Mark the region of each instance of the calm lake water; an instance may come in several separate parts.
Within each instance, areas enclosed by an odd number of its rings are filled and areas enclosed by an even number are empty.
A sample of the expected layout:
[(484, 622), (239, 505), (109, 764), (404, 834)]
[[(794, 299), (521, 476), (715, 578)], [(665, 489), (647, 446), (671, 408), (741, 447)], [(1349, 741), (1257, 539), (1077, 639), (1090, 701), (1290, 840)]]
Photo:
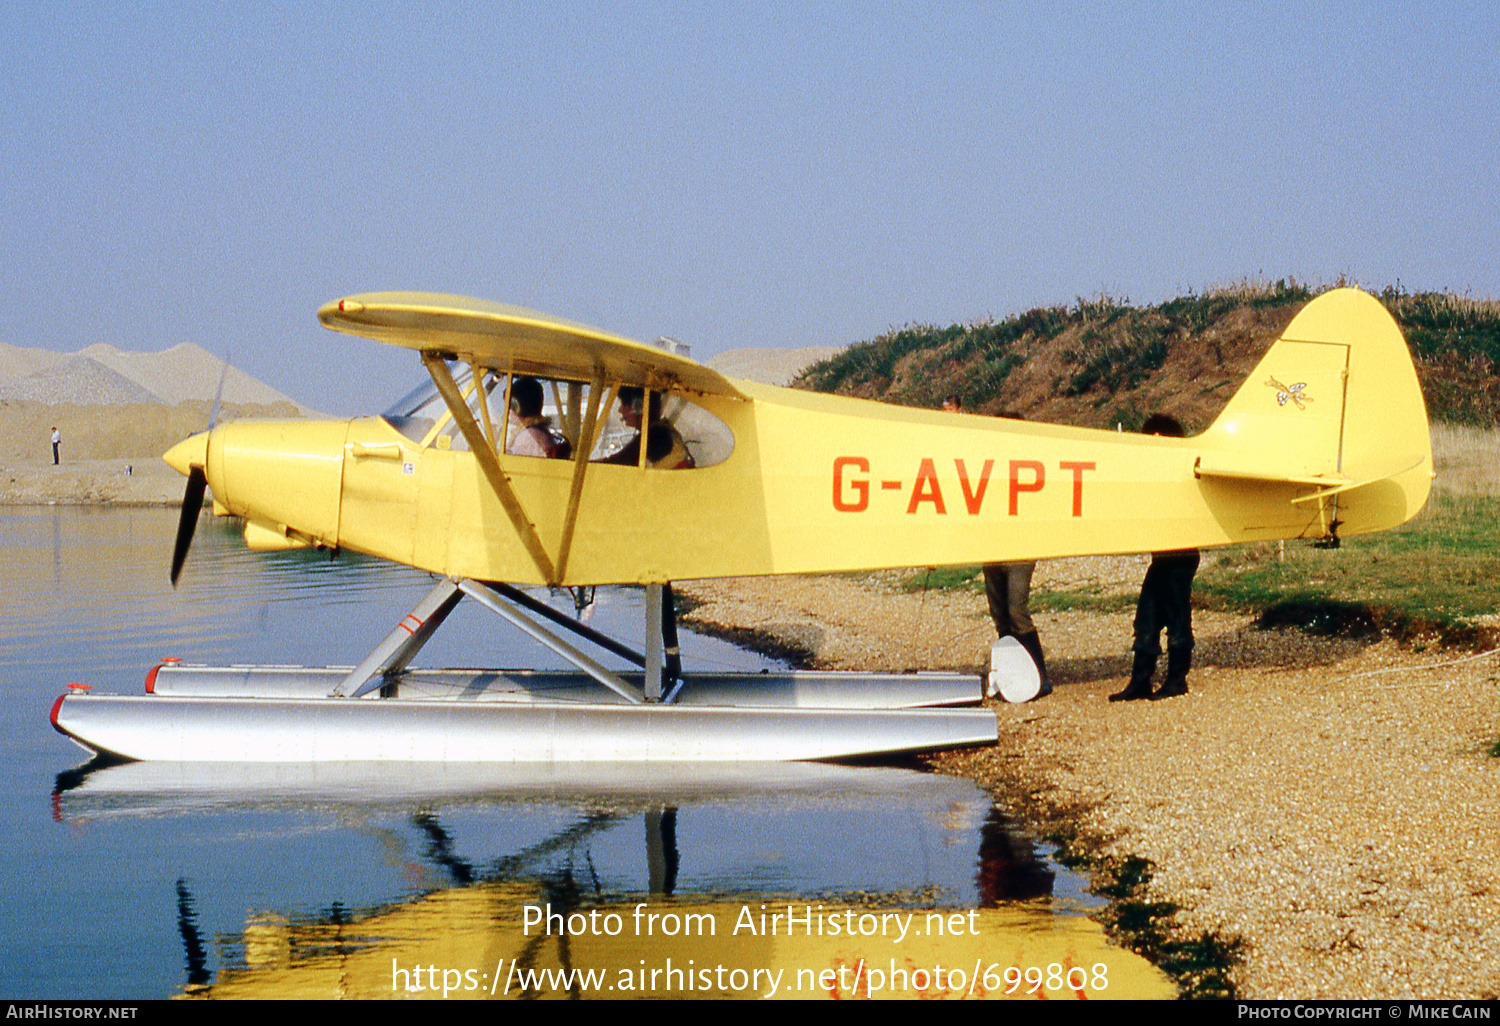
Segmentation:
[[(0, 507), (0, 689), (0, 767), (11, 782), (1, 802), (6, 900), (0, 915), (0, 997), (158, 999), (188, 992), (240, 996), (382, 995), (413, 982), (410, 966), (435, 966), (479, 994), (516, 967), (597, 965), (620, 973), (663, 963), (823, 966), (866, 957), (866, 948), (836, 948), (826, 933), (770, 951), (765, 931), (740, 929), (728, 954), (719, 941), (640, 933), (633, 909), (716, 921), (721, 940), (740, 916), (805, 908), (855, 927), (860, 909), (984, 911), (984, 938), (967, 937), (964, 956), (1109, 966), (1114, 995), (1162, 992), (1160, 979), (1105, 943), (1079, 910), (1087, 901), (1076, 878), (1048, 861), (970, 782), (894, 769), (808, 766), (662, 774), (634, 766), (597, 771), (400, 768), (373, 774), (327, 767), (213, 768), (134, 764), (79, 774), (87, 755), (49, 727), (49, 706), (71, 681), (116, 693), (140, 693), (146, 671), (165, 655), (191, 662), (347, 665), (358, 661), (432, 586), (426, 574), (368, 559), (248, 552), (231, 522), (204, 518), (178, 590), (166, 583), (175, 510)], [(418, 666), (559, 666), (558, 658), (470, 603), (458, 610), (418, 659)], [(527, 909), (619, 915), (625, 934), (526, 932)], [(774, 664), (715, 640), (683, 634), (684, 664), (691, 669), (756, 669)], [(593, 625), (629, 641), (639, 638), (640, 592), (601, 589)], [(871, 959), (897, 955), (926, 965), (916, 941), (861, 936)], [(719, 989), (758, 994), (761, 982), (733, 977)], [(634, 989), (685, 987), (679, 975)]]

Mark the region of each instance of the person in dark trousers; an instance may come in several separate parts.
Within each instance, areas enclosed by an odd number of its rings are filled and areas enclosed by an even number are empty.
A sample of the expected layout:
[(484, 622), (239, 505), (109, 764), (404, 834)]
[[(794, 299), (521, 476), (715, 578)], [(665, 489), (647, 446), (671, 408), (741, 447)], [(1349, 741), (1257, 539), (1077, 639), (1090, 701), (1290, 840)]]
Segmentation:
[[(1148, 698), (1154, 700), (1187, 694), (1187, 676), (1191, 666), (1194, 643), (1191, 622), (1191, 596), (1192, 582), (1201, 559), (1197, 548), (1154, 553), (1142, 585), (1134, 622), (1133, 665), (1130, 681), (1123, 690), (1109, 696), (1111, 702)], [(1175, 418), (1161, 413), (1146, 419), (1141, 432), (1168, 437), (1186, 437), (1186, 432)], [(1168, 663), (1165, 680), (1158, 691), (1152, 693), (1152, 679), (1161, 653), (1160, 634), (1166, 631)]]
[[(989, 610), (999, 638), (1014, 636), (1031, 657), (1037, 669), (1041, 684), (1038, 697), (1050, 694), (1052, 690), (1039, 637), (1029, 611), (1029, 598), (1036, 561), (1013, 561), (985, 564), (982, 569)], [(957, 394), (948, 394), (941, 407), (946, 412), (962, 412), (962, 400)], [(1019, 413), (1001, 412), (999, 417), (1018, 420), (1024, 419)]]
[[(1036, 565), (1035, 560), (985, 564), (983, 572), (989, 609), (999, 637), (1013, 636), (1030, 655), (1038, 671), (1041, 683), (1038, 698), (1050, 694), (1052, 689), (1039, 636), (1029, 611), (1029, 601), (1032, 579)], [(998, 414), (1002, 419), (1024, 420), (1019, 413), (1006, 411)]]
[(989, 610), (999, 638), (1013, 636), (1029, 654), (1037, 669), (1040, 680), (1039, 697), (1050, 694), (1052, 690), (1038, 633), (1029, 612), (1029, 597), (1035, 565), (1035, 561), (1015, 561), (986, 564), (982, 567)]

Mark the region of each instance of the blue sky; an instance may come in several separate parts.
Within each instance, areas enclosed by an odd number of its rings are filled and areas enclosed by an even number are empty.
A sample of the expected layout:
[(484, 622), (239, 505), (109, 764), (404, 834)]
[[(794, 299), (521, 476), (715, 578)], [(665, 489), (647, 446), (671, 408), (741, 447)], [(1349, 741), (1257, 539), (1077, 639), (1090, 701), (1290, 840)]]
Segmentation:
[(1, 342), (70, 351), (99, 340), (146, 351), (195, 341), (301, 401), (339, 414), (377, 410), (421, 374), (415, 355), (322, 330), (313, 312), (338, 295), (392, 289), (455, 292), (529, 306), (644, 340), (670, 333), (703, 358), (732, 347), (849, 344), (902, 324), (971, 321), (1105, 293), (1143, 303), (1246, 278), (1338, 279), (1500, 297), (1500, 58), (1495, 4), (1086, 4), (1030, 3), (356, 4), (17, 3), (0, 7)]

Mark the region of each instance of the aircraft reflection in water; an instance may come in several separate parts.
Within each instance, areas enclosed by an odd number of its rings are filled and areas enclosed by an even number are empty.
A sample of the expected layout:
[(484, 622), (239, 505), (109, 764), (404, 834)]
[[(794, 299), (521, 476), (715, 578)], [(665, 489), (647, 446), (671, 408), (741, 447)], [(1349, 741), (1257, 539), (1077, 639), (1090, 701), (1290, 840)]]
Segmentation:
[[(55, 800), (58, 818), (79, 824), (106, 818), (244, 811), (333, 809), (341, 820), (357, 819), (423, 894), (358, 911), (335, 903), (316, 915), (250, 912), (240, 935), (203, 938), (198, 909), (214, 904), (214, 894), (176, 880), (176, 907), (186, 966), (185, 996), (223, 998), (751, 997), (1172, 997), (1174, 987), (1142, 958), (1109, 945), (1099, 927), (1054, 897), (1054, 871), (971, 783), (903, 770), (796, 764), (656, 768), (656, 773), (571, 772), (567, 767), (402, 767), (223, 767), (137, 763), (60, 774)], [(496, 813), (508, 823), (510, 850), (483, 860), (459, 853), (467, 823)], [(770, 813), (776, 832), (737, 843), (726, 825)], [(545, 807), (553, 826), (520, 842), (515, 817)], [(810, 839), (794, 820), (805, 811), (831, 826)], [(806, 844), (826, 866), (804, 866), (797, 846)], [(382, 813), (405, 824), (399, 831), (373, 826)], [(627, 840), (643, 823), (646, 851)], [(226, 964), (211, 968), (213, 950)]]

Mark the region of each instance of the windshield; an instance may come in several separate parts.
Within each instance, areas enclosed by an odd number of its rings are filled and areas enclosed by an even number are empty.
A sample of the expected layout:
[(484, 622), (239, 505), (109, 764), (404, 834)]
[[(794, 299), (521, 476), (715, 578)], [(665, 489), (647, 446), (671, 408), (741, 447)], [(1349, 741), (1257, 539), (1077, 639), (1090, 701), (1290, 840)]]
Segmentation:
[[(380, 416), (413, 442), (422, 443), (437, 423), (447, 415), (447, 408), (434, 382), (428, 377), (395, 401)], [(461, 390), (468, 390), (472, 372), (467, 365), (447, 361), (455, 382)]]

